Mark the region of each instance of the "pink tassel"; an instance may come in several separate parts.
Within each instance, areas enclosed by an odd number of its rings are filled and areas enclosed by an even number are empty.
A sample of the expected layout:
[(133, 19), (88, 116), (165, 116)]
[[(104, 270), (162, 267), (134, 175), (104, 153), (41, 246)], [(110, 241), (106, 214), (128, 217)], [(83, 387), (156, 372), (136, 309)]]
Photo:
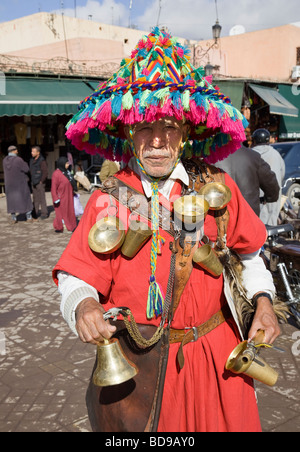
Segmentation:
[(221, 124), (221, 122), (219, 110), (211, 105), (207, 117), (207, 127), (213, 129), (219, 128)]
[(147, 109), (145, 115), (145, 120), (148, 122), (152, 122), (156, 120), (157, 108), (155, 105), (151, 105), (150, 108)]
[(197, 106), (196, 102), (193, 100), (191, 100), (190, 103), (190, 110), (189, 112), (185, 112), (185, 115), (188, 120), (195, 124), (200, 124), (205, 122), (206, 120), (206, 113), (204, 108), (202, 107)]
[(212, 84), (213, 80), (213, 76), (212, 75), (208, 76), (204, 77), (204, 79), (209, 83), (207, 84)]
[(173, 116), (173, 112), (172, 103), (170, 98), (168, 98), (164, 103), (161, 109), (161, 114), (164, 116)]
[(87, 128), (90, 129), (88, 128), (92, 129), (96, 127), (97, 126), (97, 122), (92, 118), (89, 118), (87, 121)]
[(102, 104), (102, 105), (99, 109), (96, 116), (96, 125), (101, 129), (99, 130), (103, 130), (107, 127), (106, 126), (111, 124), (112, 116), (111, 102), (109, 100)]

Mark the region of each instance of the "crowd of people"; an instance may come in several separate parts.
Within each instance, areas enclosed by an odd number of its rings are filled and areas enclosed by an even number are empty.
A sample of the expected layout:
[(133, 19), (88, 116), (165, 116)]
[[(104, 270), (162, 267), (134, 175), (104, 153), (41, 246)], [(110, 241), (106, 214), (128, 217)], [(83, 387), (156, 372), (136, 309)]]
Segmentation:
[[(31, 157), (29, 165), (18, 155), (18, 150), (17, 146), (11, 145), (8, 149), (8, 154), (3, 160), (3, 165), (7, 211), (11, 218), (11, 223), (15, 224), (22, 220), (23, 224), (32, 223), (41, 220), (46, 220), (49, 216), (49, 211), (46, 199), (46, 183), (48, 175), (48, 170), (46, 160), (42, 155), (40, 146), (33, 146), (31, 150)], [(76, 194), (77, 188), (77, 184), (71, 171), (70, 164), (67, 157), (60, 157), (56, 163), (56, 169), (53, 174), (51, 180), (51, 193), (55, 215), (53, 225), (55, 232), (60, 233), (64, 231), (72, 232), (76, 229), (78, 222), (77, 217), (83, 213), (80, 209), (79, 195)]]

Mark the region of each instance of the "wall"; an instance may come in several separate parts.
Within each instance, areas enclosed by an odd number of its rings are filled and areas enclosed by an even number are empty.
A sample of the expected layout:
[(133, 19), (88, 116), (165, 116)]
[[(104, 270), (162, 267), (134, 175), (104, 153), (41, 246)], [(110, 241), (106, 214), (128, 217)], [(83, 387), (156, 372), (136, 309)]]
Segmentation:
[[(220, 65), (219, 73), (225, 76), (274, 81), (290, 81), (292, 67), (296, 65), (296, 48), (300, 46), (300, 28), (293, 25), (286, 25), (284, 26), (221, 38), (219, 48), (210, 50), (202, 63), (204, 66), (208, 61), (213, 65)], [(212, 40), (199, 42), (203, 49), (207, 49), (208, 45), (212, 44)]]

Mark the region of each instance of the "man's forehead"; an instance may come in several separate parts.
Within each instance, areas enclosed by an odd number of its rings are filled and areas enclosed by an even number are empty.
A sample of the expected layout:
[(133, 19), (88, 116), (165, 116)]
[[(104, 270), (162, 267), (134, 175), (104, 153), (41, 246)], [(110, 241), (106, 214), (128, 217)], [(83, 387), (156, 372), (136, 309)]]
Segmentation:
[(135, 127), (146, 124), (151, 126), (154, 125), (158, 124), (161, 125), (170, 125), (170, 124), (174, 125), (178, 125), (180, 126), (184, 124), (184, 122), (183, 120), (179, 120), (174, 117), (165, 117), (151, 122), (143, 121), (139, 123), (134, 126)]

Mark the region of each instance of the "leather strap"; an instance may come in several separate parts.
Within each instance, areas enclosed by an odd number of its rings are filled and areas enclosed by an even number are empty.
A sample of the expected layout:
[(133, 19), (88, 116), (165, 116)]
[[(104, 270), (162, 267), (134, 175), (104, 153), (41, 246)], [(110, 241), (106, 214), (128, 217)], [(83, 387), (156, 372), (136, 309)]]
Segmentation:
[[(104, 181), (101, 187), (101, 191), (109, 194), (124, 206), (128, 208), (132, 212), (141, 216), (151, 222), (151, 200), (148, 201), (144, 194), (141, 193), (121, 180), (114, 176), (111, 176)], [(159, 222), (159, 226), (172, 236), (174, 236), (174, 230), (172, 226), (172, 222), (170, 220), (170, 210), (161, 203), (160, 202)]]
[(227, 304), (207, 321), (197, 327), (190, 328), (189, 330), (171, 329), (170, 330), (169, 338), (170, 344), (181, 342), (178, 352), (177, 357), (178, 362), (181, 369), (182, 369), (184, 365), (184, 361), (183, 346), (190, 342), (194, 342), (199, 338), (207, 334), (226, 321), (230, 316), (230, 310)]

